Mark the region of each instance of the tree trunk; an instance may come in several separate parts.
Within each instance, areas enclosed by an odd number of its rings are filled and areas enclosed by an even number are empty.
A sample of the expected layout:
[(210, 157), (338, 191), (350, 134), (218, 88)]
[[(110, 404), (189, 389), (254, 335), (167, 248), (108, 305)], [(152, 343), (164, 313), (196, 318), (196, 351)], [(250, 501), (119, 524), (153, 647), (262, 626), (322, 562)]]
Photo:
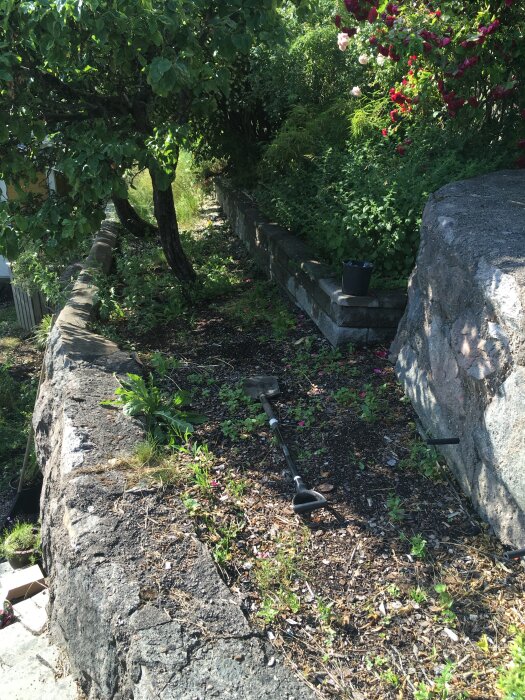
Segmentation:
[(156, 235), (158, 232), (155, 226), (141, 218), (130, 203), (129, 200), (113, 195), (112, 199), (115, 207), (116, 212), (121, 223), (128, 231), (139, 238), (143, 238), (149, 236)]
[(158, 231), (162, 247), (168, 263), (170, 267), (179, 280), (184, 283), (193, 283), (196, 279), (196, 274), (190, 262), (183, 251), (180, 239), (171, 183), (166, 187), (166, 179), (158, 167), (151, 167), (149, 170), (153, 187), (154, 214), (158, 225)]

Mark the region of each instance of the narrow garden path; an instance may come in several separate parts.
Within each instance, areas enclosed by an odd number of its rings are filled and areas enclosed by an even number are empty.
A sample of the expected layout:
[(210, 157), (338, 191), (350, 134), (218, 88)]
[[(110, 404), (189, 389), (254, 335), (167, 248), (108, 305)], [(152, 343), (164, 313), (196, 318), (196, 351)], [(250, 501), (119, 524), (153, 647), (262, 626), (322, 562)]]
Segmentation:
[[(402, 396), (384, 347), (332, 349), (308, 318), (280, 298), (273, 285), (259, 278), (215, 206), (210, 201), (191, 243), (205, 260), (207, 294), (187, 313), (143, 335), (123, 302), (104, 332), (123, 335), (164, 390), (187, 390), (196, 409), (207, 417), (187, 444), (163, 460), (145, 451), (138, 477), (158, 482), (166, 505), (181, 497), (201, 538), (207, 543), (224, 578), (239, 599), (249, 620), (283, 653), (291, 666), (323, 697), (365, 700), (460, 698), (494, 700), (500, 679), (510, 678), (511, 640), (525, 624), (523, 566), (503, 560), (503, 549), (477, 517), (434, 452), (419, 439), (411, 407)], [(279, 448), (270, 437), (261, 408), (245, 397), (241, 382), (255, 373), (276, 375), (282, 392), (273, 402), (285, 436), (308, 485), (322, 492), (334, 507), (302, 520), (291, 512), (292, 486)], [(153, 522), (158, 550), (169, 560), (169, 516), (156, 515)], [(159, 584), (160, 604), (168, 610), (176, 604), (170, 596), (170, 572), (166, 570)], [(147, 290), (148, 274), (159, 275), (158, 256), (148, 271), (142, 267), (141, 285)], [(213, 252), (221, 248), (220, 265), (210, 268)]]

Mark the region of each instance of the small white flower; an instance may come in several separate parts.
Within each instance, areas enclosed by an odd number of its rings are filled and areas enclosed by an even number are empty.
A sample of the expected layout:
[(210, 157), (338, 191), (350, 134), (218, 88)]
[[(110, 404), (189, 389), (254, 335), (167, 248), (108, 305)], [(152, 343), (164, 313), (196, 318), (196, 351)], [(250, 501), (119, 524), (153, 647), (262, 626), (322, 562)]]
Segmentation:
[(356, 97), (360, 97), (362, 96), (362, 92), (360, 88), (358, 86), (354, 86), (351, 90), (350, 92), (352, 96)]
[(386, 61), (386, 57), (380, 54), (376, 57), (377, 64), (380, 66), (383, 66)]
[(370, 60), (368, 55), (364, 54), (361, 54), (358, 58), (358, 62), (362, 65), (367, 65), (369, 61)]
[(345, 51), (347, 48), (350, 41), (350, 39), (349, 35), (344, 32), (340, 32), (339, 34), (338, 32), (337, 40), (338, 46), (341, 51)]

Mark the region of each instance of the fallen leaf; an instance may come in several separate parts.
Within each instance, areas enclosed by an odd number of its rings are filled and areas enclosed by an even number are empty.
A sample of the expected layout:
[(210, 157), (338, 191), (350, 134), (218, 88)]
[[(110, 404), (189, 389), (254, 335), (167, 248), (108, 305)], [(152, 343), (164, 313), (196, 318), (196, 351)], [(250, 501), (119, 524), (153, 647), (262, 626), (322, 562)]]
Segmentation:
[(329, 483), (322, 483), (324, 484), (320, 484), (317, 488), (318, 491), (322, 493), (328, 493), (334, 490), (334, 485)]

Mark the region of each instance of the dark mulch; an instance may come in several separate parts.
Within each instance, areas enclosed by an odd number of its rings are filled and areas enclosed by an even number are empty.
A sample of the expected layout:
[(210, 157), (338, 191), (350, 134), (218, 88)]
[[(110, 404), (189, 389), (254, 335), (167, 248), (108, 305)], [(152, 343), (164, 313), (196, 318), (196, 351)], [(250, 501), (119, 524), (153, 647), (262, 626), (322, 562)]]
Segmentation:
[[(180, 359), (180, 365), (164, 379), (165, 386), (190, 390), (195, 408), (207, 415), (207, 422), (197, 430), (192, 442), (207, 445), (209, 452), (180, 453), (188, 474), (199, 468), (205, 482), (187, 476), (177, 487), (163, 491), (165, 505), (182, 497), (201, 538), (208, 543), (229, 586), (237, 594), (249, 619), (284, 655), (288, 663), (324, 697), (365, 699), (434, 698), (495, 699), (499, 668), (509, 661), (508, 645), (513, 625), (524, 626), (524, 570), (519, 564), (504, 561), (502, 547), (475, 514), (454, 481), (420, 441), (411, 407), (404, 399), (383, 347), (331, 349), (308, 318), (290, 306), (284, 315), (279, 297), (266, 286), (254, 303), (260, 306), (260, 319), (253, 311), (253, 287), (258, 284), (239, 244), (219, 220), (214, 218), (215, 236), (234, 261), (240, 283), (228, 296), (195, 306), (191, 317), (164, 331), (130, 339), (147, 366), (153, 352)], [(265, 423), (249, 423), (258, 414), (235, 393), (243, 379), (254, 374), (272, 374), (278, 378), (282, 394), (273, 402), (286, 438), (308, 485), (325, 493), (334, 509), (319, 511), (303, 520), (291, 511), (292, 486), (279, 447), (272, 441)], [(154, 514), (159, 545), (169, 558), (169, 507)], [(284, 323), (273, 329), (268, 304)], [(162, 584), (163, 601), (170, 600), (169, 577)]]

